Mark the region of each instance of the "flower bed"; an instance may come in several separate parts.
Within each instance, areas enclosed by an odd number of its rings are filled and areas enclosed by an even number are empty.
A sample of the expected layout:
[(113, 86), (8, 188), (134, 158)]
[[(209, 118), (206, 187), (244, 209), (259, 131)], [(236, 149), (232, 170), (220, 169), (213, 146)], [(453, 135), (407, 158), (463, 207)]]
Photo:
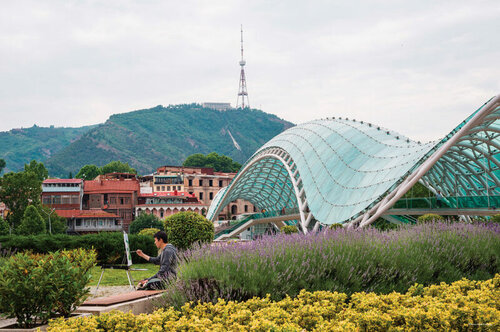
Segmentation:
[(393, 291), (404, 292), (415, 283), (427, 285), (443, 282), (451, 282), (465, 278), (476, 280), (484, 280), (492, 277), (500, 270), (500, 224), (427, 223), (386, 232), (370, 229), (357, 230), (329, 229), (319, 234), (303, 235), (281, 235), (250, 242), (207, 246), (184, 252), (178, 270), (179, 281), (169, 287), (169, 303), (179, 308), (185, 302), (193, 301), (212, 302), (218, 298), (229, 300), (245, 300), (255, 296), (263, 297), (270, 293), (273, 300), (279, 300), (287, 295), (295, 296), (303, 289), (310, 291), (328, 290), (350, 294), (361, 291), (388, 293)]
[(79, 318), (70, 321), (61, 319), (50, 322), (48, 331), (64, 331), (68, 330), (91, 331), (143, 331), (147, 330), (200, 331), (212, 330), (219, 331), (233, 330), (252, 331), (326, 331), (362, 330), (367, 331), (409, 330), (498, 330), (500, 325), (500, 276), (497, 274), (494, 278), (486, 281), (471, 281), (464, 279), (448, 285), (444, 283), (427, 287), (415, 285), (404, 294), (394, 292), (386, 295), (377, 295), (373, 293), (355, 293), (350, 296), (342, 293), (321, 291), (312, 293), (302, 290), (296, 298), (287, 297), (279, 302), (272, 301), (269, 296), (262, 298), (254, 298), (244, 302), (220, 301), (215, 304), (210, 303), (198, 304), (188, 303), (179, 310), (173, 308), (161, 309), (149, 315), (143, 314), (136, 316), (130, 313), (113, 312), (91, 317)]

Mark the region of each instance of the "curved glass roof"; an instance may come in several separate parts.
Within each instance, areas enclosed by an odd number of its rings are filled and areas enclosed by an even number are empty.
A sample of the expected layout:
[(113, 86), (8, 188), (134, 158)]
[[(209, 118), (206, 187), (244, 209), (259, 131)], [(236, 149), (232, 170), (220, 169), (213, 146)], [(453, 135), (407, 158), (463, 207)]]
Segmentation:
[[(455, 189), (460, 182), (463, 194), (479, 193), (483, 190), (498, 190), (500, 133), (500, 107), (495, 107), (468, 135), (460, 131), (464, 125), (476, 117), (481, 108), (465, 120), (441, 141), (422, 144), (397, 133), (373, 124), (346, 118), (330, 118), (308, 122), (291, 128), (276, 136), (259, 149), (244, 165), (230, 185), (217, 194), (206, 216), (213, 220), (224, 206), (238, 198), (246, 199), (261, 209), (278, 211), (284, 208), (299, 208), (304, 214), (311, 212), (315, 219), (323, 224), (343, 223), (359, 217), (397, 187), (424, 162), (449, 140), (460, 132), (461, 140), (449, 149), (426, 175), (423, 180), (427, 185), (447, 193)], [(489, 180), (477, 179), (480, 175)]]

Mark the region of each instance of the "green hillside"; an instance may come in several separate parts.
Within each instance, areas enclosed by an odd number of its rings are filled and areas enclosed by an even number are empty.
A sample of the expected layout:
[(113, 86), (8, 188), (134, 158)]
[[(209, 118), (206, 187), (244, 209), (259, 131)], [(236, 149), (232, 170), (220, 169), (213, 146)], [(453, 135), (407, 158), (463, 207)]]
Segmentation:
[(30, 128), (13, 129), (7, 132), (0, 132), (0, 158), (6, 160), (6, 167), (4, 172), (17, 171), (23, 169), (25, 163), (29, 163), (33, 159), (43, 162), (51, 156), (66, 147), (72, 142), (76, 140), (84, 133), (96, 126), (89, 126), (78, 128), (68, 128), (42, 127), (34, 126)]
[[(293, 125), (292, 123), (282, 120), (275, 116), (255, 109), (235, 109), (222, 112), (205, 108), (197, 104), (166, 106), (159, 106), (149, 109), (114, 115), (105, 123), (88, 131), (77, 140), (47, 160), (46, 165), (52, 176), (66, 176), (70, 171), (75, 174), (81, 166), (88, 164), (104, 165), (113, 160), (127, 162), (141, 174), (151, 173), (160, 165), (181, 165), (185, 158), (194, 153), (204, 153), (215, 152), (226, 155), (241, 163), (251, 156), (260, 146), (279, 133)], [(237, 149), (230, 136), (229, 131), (241, 149)]]

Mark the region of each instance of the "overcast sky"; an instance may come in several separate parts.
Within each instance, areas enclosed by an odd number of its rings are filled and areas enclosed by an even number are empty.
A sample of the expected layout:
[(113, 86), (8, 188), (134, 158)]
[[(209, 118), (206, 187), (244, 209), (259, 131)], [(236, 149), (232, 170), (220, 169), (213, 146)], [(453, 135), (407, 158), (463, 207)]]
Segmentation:
[(211, 101), (236, 103), (239, 75), (240, 45), (240, 23), (244, 30), (247, 83), (251, 106), (296, 123), (332, 116), (344, 116), (372, 122), (419, 140), (439, 139), (491, 97), (500, 93), (500, 1), (429, 1), (425, 0), (391, 1), (229, 1), (225, 0), (193, 1), (116, 0), (90, 1), (79, 0), (27, 1), (1, 1), (0, 22), (0, 132), (13, 128), (50, 125), (72, 127), (104, 122), (112, 114), (163, 105)]

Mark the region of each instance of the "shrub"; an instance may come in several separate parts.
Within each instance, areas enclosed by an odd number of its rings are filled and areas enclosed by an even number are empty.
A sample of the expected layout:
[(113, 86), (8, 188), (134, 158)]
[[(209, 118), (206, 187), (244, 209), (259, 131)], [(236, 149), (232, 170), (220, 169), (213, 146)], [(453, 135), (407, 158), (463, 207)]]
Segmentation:
[(435, 214), (424, 214), (426, 215), (419, 216), (417, 219), (419, 223), (432, 222), (439, 222), (444, 221), (444, 218), (442, 216)]
[(404, 294), (394, 293), (383, 295), (356, 293), (351, 296), (342, 293), (321, 291), (312, 293), (302, 290), (295, 299), (289, 297), (277, 302), (273, 301), (267, 296), (263, 298), (253, 298), (244, 302), (237, 302), (220, 300), (216, 304), (208, 303), (190, 303), (177, 310), (171, 307), (158, 310), (151, 314), (135, 315), (116, 311), (102, 314), (98, 316), (83, 317), (70, 320), (57, 319), (50, 322), (48, 331), (81, 330), (116, 331), (120, 330), (135, 331), (201, 331), (245, 331), (249, 330), (264, 331), (403, 331), (445, 330), (450, 331), (489, 330), (493, 331), (500, 329), (500, 311), (498, 305), (498, 288), (500, 284), (500, 275), (496, 275), (494, 279), (482, 282), (460, 280), (450, 285), (444, 284), (426, 287), (417, 284)]
[(331, 229), (342, 229), (344, 228), (342, 224), (336, 223), (332, 224), (328, 227)]
[(153, 215), (154, 214), (141, 213), (130, 225), (130, 226), (129, 230), (131, 234), (135, 234), (139, 233), (142, 229), (151, 228), (156, 228), (160, 230), (165, 230), (163, 223), (159, 220), (157, 216)]
[(288, 225), (281, 228), (281, 232), (288, 235), (292, 234), (297, 233), (299, 232), (296, 226), (290, 225)]
[[(0, 237), (0, 242), (4, 248), (16, 248), (20, 251), (31, 250), (36, 253), (45, 253), (62, 249), (74, 249), (79, 248), (90, 249), (94, 248), (97, 253), (97, 259), (99, 263), (120, 263), (124, 261), (124, 249), (123, 234), (119, 232), (108, 233), (104, 233), (77, 236), (58, 234), (51, 236), (47, 234), (32, 236), (6, 236)], [(133, 251), (141, 248), (147, 255), (153, 256), (157, 256), (157, 249), (152, 238), (146, 236), (134, 235), (129, 235), (129, 239), (130, 249)], [(132, 257), (134, 263), (142, 263), (145, 261), (141, 258), (134, 254)]]
[[(271, 294), (272, 299), (278, 300), (288, 295), (295, 296), (303, 289), (310, 291), (328, 290), (344, 292), (348, 294), (361, 291), (386, 293), (394, 291), (404, 292), (416, 282), (426, 284), (457, 281), (463, 277), (474, 279), (486, 279), (500, 271), (500, 224), (425, 223), (412, 226), (403, 226), (393, 231), (379, 231), (373, 228), (361, 229), (327, 229), (323, 232), (315, 234), (278, 235), (249, 242), (231, 244), (207, 245), (181, 253), (178, 268), (178, 282), (169, 290), (174, 298), (192, 300), (211, 296), (213, 288), (226, 299), (243, 300), (256, 296)], [(208, 287), (196, 287), (201, 284)], [(231, 298), (232, 295), (241, 297)]]
[(492, 216), (491, 221), (496, 223), (500, 223), (500, 214), (499, 214)]
[(35, 206), (31, 205), (26, 208), (20, 224), (17, 229), (17, 232), (22, 235), (32, 235), (41, 234), (45, 233), (46, 229), (45, 223)]
[(96, 255), (94, 251), (79, 250), (70, 251), (62, 251), (44, 255), (28, 253), (20, 253), (7, 259), (0, 267), (0, 312), (10, 318), (17, 318), (17, 323), (22, 327), (29, 327), (37, 324), (45, 324), (49, 318), (59, 314), (66, 317), (82, 303), (88, 291), (86, 286), (90, 279), (90, 270), (95, 264)]
[(149, 237), (153, 237), (156, 233), (160, 231), (160, 229), (156, 228), (144, 228), (146, 229), (142, 229), (138, 234), (139, 235), (144, 235)]
[(169, 242), (171, 243), (179, 249), (186, 249), (195, 243), (213, 242), (214, 234), (214, 225), (204, 217), (194, 212), (186, 211), (188, 212), (179, 212), (165, 219), (165, 228), (167, 231)]
[(9, 233), (9, 227), (8, 223), (4, 219), (0, 217), (0, 236), (4, 235), (8, 235)]

